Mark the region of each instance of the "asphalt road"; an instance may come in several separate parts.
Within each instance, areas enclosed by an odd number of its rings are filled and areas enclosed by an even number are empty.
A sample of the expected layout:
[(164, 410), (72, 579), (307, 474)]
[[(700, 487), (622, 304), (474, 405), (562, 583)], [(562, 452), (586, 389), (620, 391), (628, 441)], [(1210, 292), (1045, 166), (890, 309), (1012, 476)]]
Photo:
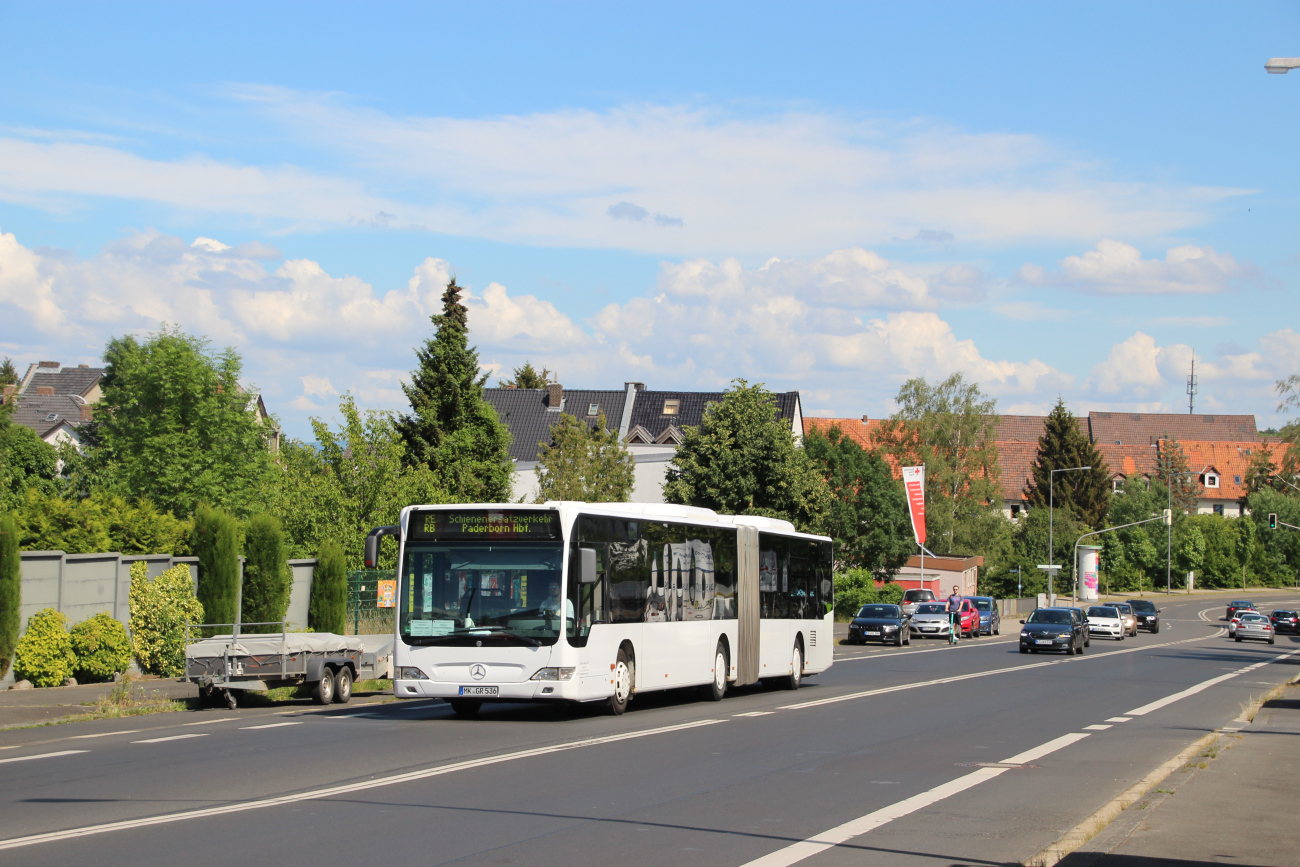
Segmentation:
[[(89, 863), (108, 865), (274, 863), (279, 866), (357, 863), (588, 865), (779, 865), (1016, 863), (1038, 851), (1208, 730), (1229, 723), (1247, 701), (1300, 672), (1300, 639), (1282, 635), (1275, 646), (1232, 642), (1222, 634), (1222, 603), (1196, 598), (1164, 604), (1164, 630), (1119, 642), (1094, 641), (1084, 657), (1018, 654), (1013, 620), (998, 638), (897, 649), (838, 648), (836, 666), (795, 692), (749, 687), (713, 704), (682, 693), (639, 695), (624, 716), (514, 705), (487, 706), (476, 721), (456, 720), (442, 702), (402, 702), (352, 709), (169, 714), (0, 733), (0, 857), (6, 865)], [(1298, 595), (1254, 593), (1259, 604), (1300, 606)]]

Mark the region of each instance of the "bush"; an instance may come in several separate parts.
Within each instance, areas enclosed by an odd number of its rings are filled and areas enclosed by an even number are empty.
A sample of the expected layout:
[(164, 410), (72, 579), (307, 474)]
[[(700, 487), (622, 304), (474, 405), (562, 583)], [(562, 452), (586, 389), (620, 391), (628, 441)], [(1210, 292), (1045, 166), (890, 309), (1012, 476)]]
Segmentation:
[(72, 676), (75, 662), (71, 639), (67, 629), (68, 620), (62, 613), (52, 608), (46, 608), (36, 613), (29, 619), (26, 632), (16, 646), (14, 661), (15, 678), (28, 680), (36, 687), (60, 686), (68, 678)]
[(16, 525), (11, 516), (3, 515), (0, 519), (0, 678), (6, 675), (16, 647), (20, 627), (21, 591), (21, 562)]
[(129, 600), (132, 650), (142, 670), (163, 676), (178, 676), (184, 672), (184, 657), (186, 624), (203, 623), (204, 607), (194, 596), (191, 575), (188, 566), (178, 564), (149, 582), (147, 565), (143, 561), (132, 564)]
[[(284, 535), (278, 521), (273, 517), (263, 514), (250, 519), (245, 530), (245, 567), (242, 594), (243, 603), (241, 621), (248, 623), (268, 623), (281, 621), (287, 609), (292, 582), (291, 575), (285, 557)], [(251, 628), (251, 632), (280, 631), (267, 626)]]
[(201, 504), (195, 515), (191, 548), (199, 561), (199, 569), (197, 597), (209, 622), (217, 624), (234, 624), (239, 584), (238, 526), (236, 520), (225, 511)]
[(856, 568), (842, 571), (834, 575), (835, 593), (834, 607), (836, 615), (842, 618), (852, 618), (862, 605), (880, 601), (871, 570), (864, 568)]
[(158, 510), (147, 500), (130, 503), (120, 496), (99, 491), (82, 500), (61, 497), (56, 493), (29, 488), (18, 502), (16, 515), (22, 548), (29, 550), (62, 550), (68, 553), (89, 553), (112, 551), (128, 554), (188, 554), (191, 530), (190, 523)]
[(879, 602), (891, 604), (901, 605), (904, 597), (904, 589), (898, 584), (892, 582), (888, 582), (879, 587), (877, 593)]
[(341, 546), (331, 539), (322, 545), (312, 579), (309, 613), (309, 626), (315, 631), (343, 634), (346, 627), (347, 580), (345, 559)]
[(131, 645), (123, 625), (109, 614), (101, 612), (73, 627), (71, 631), (71, 642), (75, 660), (75, 675), (79, 683), (104, 682), (112, 679), (114, 675), (125, 672), (131, 661)]

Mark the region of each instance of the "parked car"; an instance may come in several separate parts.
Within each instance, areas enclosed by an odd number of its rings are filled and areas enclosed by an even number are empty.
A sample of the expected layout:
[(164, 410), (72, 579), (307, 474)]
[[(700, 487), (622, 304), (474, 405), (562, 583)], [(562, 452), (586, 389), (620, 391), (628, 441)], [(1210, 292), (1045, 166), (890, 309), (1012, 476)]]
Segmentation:
[(1118, 610), (1125, 623), (1127, 635), (1137, 636), (1138, 619), (1131, 605), (1124, 602), (1117, 602), (1115, 603), (1108, 603), (1109, 606), (1114, 607)]
[(1090, 634), (1087, 629), (1088, 625), (1088, 617), (1084, 609), (1077, 607), (1067, 607), (1067, 610), (1074, 611), (1084, 624), (1084, 647), (1090, 647)]
[(892, 604), (868, 604), (861, 607), (849, 625), (848, 644), (864, 644), (870, 641), (878, 641), (882, 644), (892, 643), (898, 646), (910, 643), (910, 617), (903, 613), (901, 606)]
[(935, 594), (932, 590), (915, 589), (911, 589), (904, 592), (902, 604), (902, 612), (910, 616), (915, 615), (917, 607), (920, 604), (935, 601)]
[(1019, 642), (1020, 653), (1036, 653), (1042, 650), (1058, 650), (1070, 654), (1083, 654), (1086, 634), (1084, 622), (1077, 613), (1066, 608), (1037, 608), (1023, 621)]
[(1160, 617), (1161, 609), (1156, 608), (1152, 601), (1141, 599), (1131, 599), (1127, 601), (1137, 618), (1138, 624), (1151, 633), (1158, 633), (1160, 628)]
[(1112, 606), (1092, 606), (1087, 610), (1089, 634), (1101, 637), (1107, 637), (1120, 641), (1124, 639), (1126, 631), (1124, 622), (1118, 610)]
[(948, 639), (950, 631), (950, 619), (944, 602), (925, 602), (917, 605), (916, 612), (912, 617), (910, 625), (911, 635), (923, 638), (939, 637)]
[(991, 635), (1000, 635), (1000, 615), (997, 609), (996, 601), (993, 597), (975, 596), (970, 599), (979, 613), (981, 633)]
[(1271, 645), (1275, 643), (1275, 630), (1269, 618), (1264, 615), (1254, 612), (1242, 612), (1239, 624), (1235, 632), (1235, 641), (1240, 642), (1245, 639), (1258, 640), (1264, 640)]
[(1241, 610), (1256, 610), (1253, 602), (1246, 600), (1233, 600), (1227, 607), (1225, 619), (1231, 620), (1235, 613)]
[(1275, 610), (1270, 614), (1270, 619), (1274, 627), (1275, 632), (1281, 632), (1300, 633), (1300, 613), (1294, 610)]

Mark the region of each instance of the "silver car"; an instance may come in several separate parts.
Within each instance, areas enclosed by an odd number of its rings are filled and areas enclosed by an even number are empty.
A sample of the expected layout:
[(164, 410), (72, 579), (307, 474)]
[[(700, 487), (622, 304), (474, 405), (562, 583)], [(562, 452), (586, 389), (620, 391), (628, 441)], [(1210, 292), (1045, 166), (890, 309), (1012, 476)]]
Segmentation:
[(1245, 639), (1264, 640), (1271, 645), (1275, 643), (1275, 631), (1273, 625), (1267, 616), (1253, 612), (1245, 612), (1240, 615), (1240, 621), (1235, 632), (1235, 641), (1240, 642)]
[(918, 606), (923, 603), (936, 601), (935, 593), (931, 590), (917, 589), (910, 589), (905, 591), (902, 603), (902, 609), (904, 614), (910, 616), (915, 614)]
[(951, 623), (950, 616), (946, 609), (946, 603), (940, 602), (925, 602), (917, 605), (916, 611), (911, 620), (911, 633), (913, 637), (929, 638), (933, 637), (948, 638), (951, 631)]

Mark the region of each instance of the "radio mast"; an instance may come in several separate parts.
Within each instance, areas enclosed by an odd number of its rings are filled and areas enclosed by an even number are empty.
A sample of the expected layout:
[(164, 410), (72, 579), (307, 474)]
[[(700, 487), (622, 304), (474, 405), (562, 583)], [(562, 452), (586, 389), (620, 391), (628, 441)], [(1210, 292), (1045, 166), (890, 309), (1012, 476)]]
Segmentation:
[(1191, 371), (1187, 379), (1186, 392), (1188, 396), (1189, 415), (1194, 413), (1194, 399), (1197, 392), (1197, 378), (1195, 374), (1195, 362), (1194, 352), (1191, 361)]

